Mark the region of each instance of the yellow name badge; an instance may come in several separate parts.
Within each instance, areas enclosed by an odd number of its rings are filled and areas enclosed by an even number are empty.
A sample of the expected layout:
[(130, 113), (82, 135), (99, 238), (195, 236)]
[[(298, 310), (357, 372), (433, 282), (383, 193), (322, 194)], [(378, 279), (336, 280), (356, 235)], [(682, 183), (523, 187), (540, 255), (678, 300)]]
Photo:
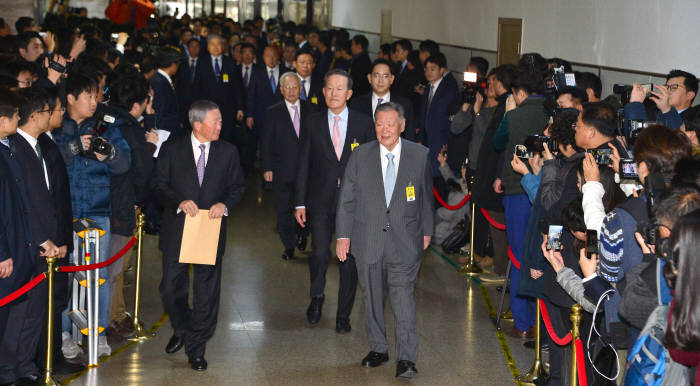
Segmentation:
[(229, 79), (229, 77), (227, 73), (223, 73), (225, 74), (222, 74), (222, 79), (224, 83), (228, 83)]
[(318, 104), (318, 98), (316, 97), (312, 97), (311, 99), (311, 103), (316, 104)]
[(355, 138), (351, 144), (351, 151), (354, 151), (355, 148), (359, 146), (359, 144)]
[(407, 202), (410, 202), (415, 201), (415, 189), (413, 185), (410, 185), (406, 187), (406, 192)]

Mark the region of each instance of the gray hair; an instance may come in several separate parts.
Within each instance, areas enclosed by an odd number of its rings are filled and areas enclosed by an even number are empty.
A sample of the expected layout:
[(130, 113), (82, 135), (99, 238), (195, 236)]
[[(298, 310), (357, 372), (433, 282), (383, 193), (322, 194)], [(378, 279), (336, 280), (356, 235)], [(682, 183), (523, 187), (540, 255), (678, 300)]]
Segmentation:
[(287, 78), (294, 77), (299, 81), (299, 84), (301, 84), (301, 79), (299, 75), (295, 72), (291, 71), (288, 71), (281, 75), (279, 81), (279, 85), (282, 86), (284, 85), (284, 82)]
[(216, 39), (220, 39), (224, 45), (227, 41), (226, 40), (223, 36), (216, 34), (209, 34), (207, 40), (210, 41)]
[(376, 121), (377, 114), (380, 112), (384, 112), (395, 111), (398, 115), (400, 122), (405, 121), (404, 108), (400, 104), (393, 102), (386, 102), (376, 107), (374, 116)]
[(349, 74), (344, 70), (338, 68), (328, 71), (324, 77), (324, 88), (329, 78), (334, 75), (344, 76), (347, 80), (347, 86), (348, 90), (351, 90), (353, 86), (353, 81)]
[(212, 110), (218, 110), (219, 108), (217, 104), (212, 101), (208, 100), (198, 100), (193, 102), (188, 112), (188, 118), (191, 126), (194, 128), (194, 122), (200, 122), (200, 123), (204, 121), (208, 112)]

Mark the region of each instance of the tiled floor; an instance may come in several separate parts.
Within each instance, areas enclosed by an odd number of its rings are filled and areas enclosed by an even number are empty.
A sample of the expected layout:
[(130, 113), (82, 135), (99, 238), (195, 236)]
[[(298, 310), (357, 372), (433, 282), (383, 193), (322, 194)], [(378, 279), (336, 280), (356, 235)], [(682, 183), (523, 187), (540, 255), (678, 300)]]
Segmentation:
[[(359, 363), (368, 350), (364, 328), (362, 296), (358, 294), (351, 320), (353, 332), (339, 336), (334, 330), (338, 272), (334, 263), (329, 269), (323, 320), (315, 327), (310, 327), (305, 320), (305, 310), (308, 304), (308, 266), (305, 252), (290, 262), (281, 260), (282, 247), (274, 231), (274, 215), (271, 192), (265, 192), (260, 205), (254, 188), (230, 215), (221, 296), (221, 307), (216, 334), (207, 346), (208, 371), (200, 372), (191, 371), (183, 350), (173, 355), (165, 354), (164, 348), (172, 333), (169, 321), (165, 321), (154, 339), (130, 346), (109, 358), (98, 367), (72, 379), (70, 384), (131, 385), (228, 385), (268, 384), (272, 385), (391, 384), (404, 383), (394, 378), (393, 317), (387, 306), (388, 337), (391, 343), (390, 362), (375, 369), (362, 368)], [(432, 251), (425, 254), (416, 290), (420, 339), (420, 351), (417, 366), (419, 375), (412, 383), (431, 385), (506, 385), (514, 382), (487, 311), (479, 286), (457, 274), (453, 267)], [(160, 253), (156, 247), (156, 238), (148, 236), (145, 243), (142, 306), (142, 319), (148, 328), (157, 322), (163, 311), (158, 291), (161, 276)], [(533, 351), (524, 348), (520, 341), (507, 338), (517, 367), (526, 371), (532, 362)], [(493, 303), (497, 307), (498, 294), (493, 287), (488, 289)]]

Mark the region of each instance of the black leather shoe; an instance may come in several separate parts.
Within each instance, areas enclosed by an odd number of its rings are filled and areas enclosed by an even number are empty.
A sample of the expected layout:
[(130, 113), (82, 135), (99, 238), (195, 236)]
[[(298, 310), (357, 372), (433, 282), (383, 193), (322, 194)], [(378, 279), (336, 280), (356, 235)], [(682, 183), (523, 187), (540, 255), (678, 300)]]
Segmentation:
[(294, 255), (294, 249), (287, 249), (283, 252), (282, 257), (282, 259), (287, 261), (293, 259)]
[(197, 371), (202, 371), (206, 370), (208, 365), (206, 360), (202, 357), (194, 357), (196, 358), (191, 358), (189, 361), (191, 365), (191, 368)]
[(397, 364), (396, 378), (412, 379), (417, 376), (417, 370), (414, 363), (406, 360), (401, 360)]
[(337, 319), (336, 322), (336, 332), (341, 334), (348, 333), (352, 330), (351, 327), (350, 323), (348, 319)]
[(301, 251), (305, 251), (305, 250), (307, 246), (307, 235), (304, 234), (303, 231), (297, 236), (297, 248)]
[(76, 373), (84, 370), (85, 366), (79, 363), (72, 363), (64, 360), (62, 361), (58, 361), (53, 363), (52, 372), (57, 375), (66, 375)]
[(176, 335), (173, 335), (170, 339), (167, 345), (165, 350), (167, 354), (172, 354), (178, 351), (182, 348), (184, 344), (184, 340), (183, 338)]
[(20, 378), (19, 379), (15, 384), (18, 385), (39, 385), (40, 376), (37, 374), (31, 374)]
[(388, 361), (389, 357), (388, 358), (388, 353), (381, 353), (370, 351), (368, 355), (364, 358), (363, 358), (361, 363), (363, 367), (377, 367), (384, 363)]
[(322, 307), (324, 300), (324, 295), (320, 295), (322, 296), (313, 297), (309, 306), (306, 313), (308, 322), (313, 325), (317, 324), (320, 320), (322, 312)]

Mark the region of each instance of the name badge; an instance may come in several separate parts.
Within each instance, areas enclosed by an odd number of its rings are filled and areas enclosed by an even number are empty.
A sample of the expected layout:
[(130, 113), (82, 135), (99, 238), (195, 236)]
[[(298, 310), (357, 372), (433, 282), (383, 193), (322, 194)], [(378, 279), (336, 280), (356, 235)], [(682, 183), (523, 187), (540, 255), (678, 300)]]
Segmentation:
[(406, 188), (406, 196), (407, 202), (410, 202), (415, 201), (415, 189), (411, 182)]
[(351, 151), (354, 151), (355, 148), (359, 146), (359, 144), (356, 139), (353, 139), (353, 142), (351, 144)]
[(223, 73), (225, 74), (222, 74), (222, 79), (224, 83), (228, 83), (229, 79), (229, 77), (227, 73)]
[(316, 104), (318, 104), (318, 98), (316, 97), (312, 97), (311, 99), (311, 103)]

